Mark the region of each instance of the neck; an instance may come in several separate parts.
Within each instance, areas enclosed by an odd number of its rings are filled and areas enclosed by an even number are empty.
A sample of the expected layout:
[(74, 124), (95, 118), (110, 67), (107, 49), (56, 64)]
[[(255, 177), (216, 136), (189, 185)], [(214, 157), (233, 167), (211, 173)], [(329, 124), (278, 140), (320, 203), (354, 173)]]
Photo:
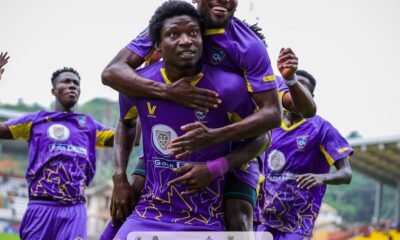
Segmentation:
[(62, 104), (57, 101), (56, 103), (55, 110), (57, 112), (66, 112), (70, 113), (74, 112), (74, 108), (72, 107), (68, 108), (70, 107), (66, 107), (62, 105)]
[(198, 64), (195, 66), (187, 68), (181, 68), (166, 64), (165, 65), (165, 72), (168, 78), (171, 82), (174, 82), (185, 77), (193, 77), (200, 73), (201, 71), (201, 66), (202, 65)]
[(304, 118), (301, 114), (295, 113), (285, 112), (283, 116), (283, 121), (285, 122), (286, 126), (290, 127), (291, 126), (304, 119)]

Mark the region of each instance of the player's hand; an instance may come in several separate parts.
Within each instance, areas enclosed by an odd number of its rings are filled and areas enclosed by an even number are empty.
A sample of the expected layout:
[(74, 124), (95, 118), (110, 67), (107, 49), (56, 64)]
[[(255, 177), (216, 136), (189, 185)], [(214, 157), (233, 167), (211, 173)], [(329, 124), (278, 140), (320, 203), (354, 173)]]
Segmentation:
[(113, 184), (114, 184), (111, 202), (110, 210), (112, 221), (112, 225), (114, 225), (118, 219), (124, 221), (132, 212), (136, 204), (136, 200), (134, 192), (127, 178), (126, 174), (122, 174), (120, 175), (113, 175)]
[(190, 83), (192, 79), (193, 81), (197, 77), (185, 77), (168, 85), (166, 90), (167, 98), (168, 99), (181, 105), (207, 112), (210, 108), (217, 108), (221, 101), (218, 97), (217, 93), (213, 91), (192, 86)]
[(0, 81), (2, 76), (2, 75), (4, 71), (4, 65), (7, 64), (10, 57), (6, 55), (9, 53), (5, 52), (6, 53), (1, 52), (0, 55)]
[(213, 129), (207, 127), (200, 122), (195, 122), (181, 126), (181, 130), (186, 131), (186, 133), (178, 137), (170, 142), (167, 147), (171, 150), (170, 155), (174, 155), (178, 159), (184, 158), (188, 156), (194, 152), (207, 146), (212, 144), (212, 140), (216, 137)]
[(213, 179), (211, 174), (209, 171), (206, 163), (200, 163), (196, 164), (187, 164), (180, 168), (174, 168), (172, 172), (182, 175), (168, 182), (169, 187), (174, 184), (182, 184), (189, 190), (181, 194), (192, 194), (197, 192), (208, 186)]
[(296, 178), (297, 186), (298, 188), (305, 189), (310, 189), (314, 187), (320, 186), (324, 184), (323, 178), (324, 177), (318, 174), (307, 173), (307, 174), (298, 175)]
[(298, 66), (298, 59), (292, 49), (288, 48), (281, 48), (279, 56), (277, 62), (279, 71), (284, 79), (289, 80), (293, 79), (294, 75), (297, 70)]

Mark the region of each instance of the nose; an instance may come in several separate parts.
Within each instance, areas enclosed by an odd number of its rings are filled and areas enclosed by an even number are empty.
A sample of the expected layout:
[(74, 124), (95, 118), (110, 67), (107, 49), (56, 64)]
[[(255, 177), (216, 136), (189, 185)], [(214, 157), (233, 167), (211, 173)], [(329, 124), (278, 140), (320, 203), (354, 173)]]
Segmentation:
[(191, 37), (186, 34), (181, 34), (179, 41), (179, 44), (182, 45), (188, 46), (192, 45), (193, 42), (192, 41)]

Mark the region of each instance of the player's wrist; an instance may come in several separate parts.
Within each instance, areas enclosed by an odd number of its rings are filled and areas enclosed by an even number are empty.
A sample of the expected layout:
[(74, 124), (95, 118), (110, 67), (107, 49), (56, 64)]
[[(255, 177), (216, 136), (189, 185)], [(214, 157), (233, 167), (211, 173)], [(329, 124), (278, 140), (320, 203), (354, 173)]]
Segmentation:
[(294, 73), (292, 79), (284, 79), (284, 80), (287, 86), (288, 85), (290, 87), (296, 84), (298, 80), (296, 73), (295, 75)]
[(214, 179), (218, 177), (223, 175), (228, 172), (229, 168), (227, 160), (223, 157), (221, 157), (214, 160), (212, 160), (207, 162), (207, 167), (212, 177), (212, 179)]

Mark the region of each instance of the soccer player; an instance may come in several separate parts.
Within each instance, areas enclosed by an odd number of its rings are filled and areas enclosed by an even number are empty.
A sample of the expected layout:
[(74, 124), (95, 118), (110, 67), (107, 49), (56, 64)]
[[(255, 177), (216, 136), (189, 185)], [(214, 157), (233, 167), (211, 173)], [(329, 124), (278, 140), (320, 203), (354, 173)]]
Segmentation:
[[(258, 203), (258, 207), (261, 208), (261, 218), (255, 218), (259, 220), (254, 230), (271, 232), (276, 240), (287, 239), (299, 240), (311, 239), (314, 223), (317, 217), (327, 184), (349, 184), (352, 176), (352, 171), (348, 161), (353, 151), (350, 145), (330, 123), (317, 115), (315, 117), (306, 119), (299, 113), (285, 111), (283, 120), (280, 128), (271, 131), (272, 138), (271, 147), (267, 150), (264, 167), (266, 179), (262, 191), (262, 197)], [(313, 94), (316, 82), (312, 75), (303, 70), (296, 71), (298, 81), (302, 84)], [(335, 172), (330, 173), (330, 168), (333, 164), (337, 168)]]
[(0, 54), (0, 80), (1, 80), (3, 72), (4, 72), (4, 65), (8, 63), (9, 57), (8, 55), (7, 57), (7, 52), (3, 53), (2, 51)]
[[(143, 136), (144, 158), (146, 173), (144, 190), (131, 216), (127, 218), (114, 238), (126, 239), (127, 235), (133, 231), (190, 231), (220, 231), (225, 229), (222, 201), (223, 188), (225, 180), (224, 175), (228, 170), (241, 165), (244, 161), (249, 160), (256, 156), (265, 144), (264, 139), (257, 148), (253, 149), (253, 154), (249, 158), (249, 151), (243, 151), (241, 156), (237, 151), (255, 140), (249, 141), (232, 151), (230, 142), (226, 142), (201, 149), (181, 159), (176, 159), (168, 148), (168, 143), (184, 132), (179, 127), (188, 122), (201, 121), (205, 126), (217, 128), (229, 124), (232, 120), (242, 118), (252, 113), (255, 107), (253, 103), (241, 76), (206, 64), (199, 64), (203, 46), (201, 32), (202, 26), (199, 15), (193, 6), (183, 1), (168, 1), (158, 8), (151, 21), (149, 28), (151, 36), (158, 50), (162, 52), (164, 61), (159, 62), (138, 70), (138, 73), (156, 82), (173, 83), (184, 77), (194, 85), (217, 92), (222, 102), (219, 108), (204, 112), (179, 105), (173, 102), (155, 98), (145, 97), (136, 98), (120, 95), (120, 101), (121, 119), (116, 131), (116, 174), (125, 174), (132, 138), (127, 137), (135, 135), (128, 130), (134, 128), (131, 124), (137, 114), (140, 118)], [(188, 191), (185, 185), (197, 184), (186, 178), (186, 184), (172, 183), (177, 176), (177, 171), (182, 168), (189, 168), (189, 173), (196, 172), (203, 175), (208, 182), (207, 187), (196, 192)], [(241, 98), (234, 98), (240, 94)]]
[(80, 74), (74, 69), (65, 67), (54, 72), (51, 79), (52, 85), (51, 93), (55, 96), (55, 110), (50, 112), (43, 110), (28, 114), (0, 123), (0, 139), (16, 139), (21, 138), (27, 141), (29, 145), (29, 156), (26, 174), (29, 196), (29, 203), (21, 224), (20, 233), (21, 239), (87, 239), (86, 223), (85, 190), (93, 178), (96, 167), (96, 147), (112, 146), (114, 130), (105, 127), (86, 114), (74, 113), (74, 108), (80, 96)]

